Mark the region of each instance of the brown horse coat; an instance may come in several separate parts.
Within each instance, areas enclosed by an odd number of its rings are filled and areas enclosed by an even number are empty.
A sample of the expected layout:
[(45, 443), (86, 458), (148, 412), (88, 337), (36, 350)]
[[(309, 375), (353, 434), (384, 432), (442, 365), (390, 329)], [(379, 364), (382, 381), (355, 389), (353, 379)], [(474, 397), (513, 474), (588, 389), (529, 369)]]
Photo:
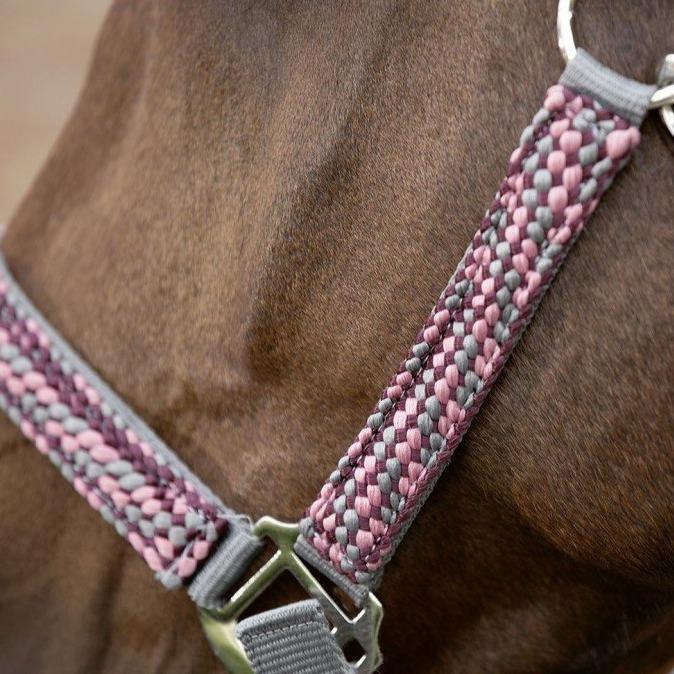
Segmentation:
[[(503, 175), (507, 156), (562, 66), (553, 37), (556, 0), (330, 3), (126, 2), (115, 2), (105, 23), (81, 100), (48, 161), (11, 223), (2, 247), (20, 283), (51, 322), (224, 500), (241, 511), (296, 520), (364, 419), (462, 253)], [(654, 116), (645, 123), (643, 145), (584, 233), (442, 481), (387, 571), (380, 595), (387, 610), (383, 628), (384, 672), (467, 673), (656, 672), (674, 655), (674, 472), (672, 400), (673, 143)], [(0, 672), (220, 672), (185, 593), (164, 591), (134, 552), (76, 494), (4, 417), (0, 421)], [(599, 0), (580, 4), (583, 45), (625, 74), (646, 79), (672, 42), (674, 4), (669, 0)]]

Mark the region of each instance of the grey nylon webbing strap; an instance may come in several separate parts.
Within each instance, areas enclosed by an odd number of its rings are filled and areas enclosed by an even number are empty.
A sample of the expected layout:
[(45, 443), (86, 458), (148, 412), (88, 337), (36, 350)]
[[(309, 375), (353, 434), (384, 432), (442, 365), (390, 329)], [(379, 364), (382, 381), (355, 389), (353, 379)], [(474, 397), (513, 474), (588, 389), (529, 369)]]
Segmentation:
[(248, 531), (243, 532), (234, 530), (223, 542), (204, 567), (191, 582), (188, 589), (189, 596), (198, 606), (211, 609), (221, 606), (223, 595), (243, 573), (249, 566), (252, 560), (264, 546), (257, 538), (250, 535)]
[(237, 636), (241, 642), (256, 674), (353, 674), (353, 669), (346, 661), (341, 649), (330, 632), (330, 628), (317, 601), (307, 600), (262, 613), (241, 621), (237, 626)]
[(633, 124), (640, 125), (647, 113), (650, 100), (657, 89), (657, 85), (648, 85), (626, 78), (603, 65), (583, 49), (578, 49), (576, 56), (570, 61), (560, 79), (560, 83), (573, 89), (579, 93), (588, 95), (593, 98)]

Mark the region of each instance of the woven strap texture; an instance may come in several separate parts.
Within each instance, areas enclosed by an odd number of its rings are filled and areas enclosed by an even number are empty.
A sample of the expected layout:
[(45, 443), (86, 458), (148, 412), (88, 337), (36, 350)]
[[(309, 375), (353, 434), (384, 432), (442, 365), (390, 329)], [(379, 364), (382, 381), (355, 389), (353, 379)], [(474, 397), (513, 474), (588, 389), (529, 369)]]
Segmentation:
[[(639, 125), (652, 89), (619, 77), (585, 55), (570, 64), (560, 83), (552, 87), (510, 159), (507, 174), (459, 266), (366, 423), (301, 521), (300, 553), (359, 600), (375, 582), (475, 416), (555, 274), (600, 199), (639, 142)], [(49, 325), (17, 286), (0, 255), (0, 406), (83, 497), (130, 542), (168, 588), (188, 584), (191, 597), (201, 606), (217, 607), (219, 596), (247, 566), (260, 547), (246, 518), (229, 510), (115, 394)], [(318, 604), (312, 599), (241, 621), (236, 631), (257, 673), (275, 672), (350, 672)], [(610, 110), (622, 111), (630, 121)]]
[(329, 625), (317, 601), (308, 600), (274, 609), (241, 621), (237, 626), (236, 633), (243, 646), (256, 674), (353, 674), (353, 669), (346, 661), (342, 651), (331, 633)]
[(196, 577), (198, 592), (192, 596), (199, 604), (212, 605), (213, 594), (222, 591), (222, 576), (203, 584), (197, 572), (217, 547), (216, 556), (228, 558), (228, 567), (242, 569), (258, 548), (258, 542), (249, 533), (249, 521), (229, 510), (182, 463), (175, 455), (98, 377), (49, 325), (22, 292), (0, 258), (0, 406), (42, 454), (46, 455), (74, 487), (134, 548), (167, 587), (171, 588), (188, 583)]
[[(638, 128), (589, 97), (560, 84), (550, 88), (540, 109), (522, 135), (519, 146), (512, 154), (505, 178), (456, 271), (369, 418), (306, 513), (300, 525), (305, 540), (324, 561), (324, 570), (334, 577), (340, 575), (368, 587), (376, 585), (382, 569), (476, 415), (545, 292), (586, 221), (640, 139)], [(644, 98), (627, 85), (627, 95)], [(620, 83), (630, 81), (611, 73)]]

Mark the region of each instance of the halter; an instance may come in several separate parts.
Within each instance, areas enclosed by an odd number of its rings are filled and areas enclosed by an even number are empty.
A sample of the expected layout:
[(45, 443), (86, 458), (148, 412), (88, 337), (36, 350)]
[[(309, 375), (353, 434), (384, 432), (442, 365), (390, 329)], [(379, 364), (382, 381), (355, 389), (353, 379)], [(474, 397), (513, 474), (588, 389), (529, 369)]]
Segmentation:
[[(373, 593), (382, 579), (383, 571), (480, 408), (571, 247), (640, 140), (639, 127), (649, 108), (659, 107), (667, 127), (674, 133), (674, 56), (667, 57), (660, 71), (660, 88), (634, 82), (607, 69), (574, 44), (571, 23), (573, 0), (560, 0), (558, 20), (559, 43), (568, 64), (558, 84), (551, 87), (510, 158), (507, 173), (457, 269), (366, 422), (297, 524), (286, 524), (266, 516), (254, 523), (226, 506), (106, 384), (60, 336), (30, 302), (0, 258), (0, 407), (85, 499), (132, 545), (167, 588), (185, 587), (197, 605), (206, 636), (217, 655), (231, 673), (372, 673), (383, 661), (377, 640), (384, 609)], [(306, 591), (309, 599), (241, 619), (248, 606), (284, 571), (289, 571)], [(259, 570), (237, 587), (240, 578), (258, 555), (266, 539), (277, 551)], [(353, 616), (325, 589), (325, 576), (348, 594), (358, 609)], [(356, 662), (349, 662), (342, 648), (355, 640), (364, 653)]]

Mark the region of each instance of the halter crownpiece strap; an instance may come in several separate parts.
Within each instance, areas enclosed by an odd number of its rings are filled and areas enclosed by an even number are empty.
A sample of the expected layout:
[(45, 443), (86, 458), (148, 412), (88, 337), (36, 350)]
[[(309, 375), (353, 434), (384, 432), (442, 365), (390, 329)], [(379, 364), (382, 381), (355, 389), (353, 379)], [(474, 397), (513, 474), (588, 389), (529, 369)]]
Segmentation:
[[(354, 583), (375, 587), (381, 572), (467, 430), (579, 233), (641, 138), (636, 126), (644, 118), (653, 89), (612, 73), (581, 50), (560, 79), (547, 93), (543, 105), (521, 136), (520, 145), (511, 156), (507, 174), (459, 266), (366, 423), (333, 472), (301, 524), (304, 539), (298, 549), (310, 546), (324, 561), (325, 572), (344, 575)], [(612, 111), (615, 106), (628, 120)]]
[[(376, 642), (383, 608), (371, 591), (381, 580), (383, 569), (445, 468), (583, 227), (641, 139), (638, 129), (657, 89), (619, 76), (579, 49), (557, 84), (549, 89), (541, 107), (523, 133), (494, 199), (453, 276), (365, 424), (297, 526), (263, 518), (255, 526), (223, 504), (63, 340), (25, 296), (0, 257), (0, 406), (83, 497), (134, 547), (167, 588), (185, 585), (198, 606), (207, 639), (232, 674), (322, 674), (375, 671), (382, 659)], [(242, 613), (285, 570), (294, 575), (312, 599), (239, 620)], [(258, 552), (265, 537), (275, 544), (277, 553), (223, 603), (222, 598)], [(310, 566), (332, 579), (354, 598), (360, 611), (351, 618), (330, 595)], [(357, 662), (348, 662), (341, 648), (355, 639), (365, 652)]]

